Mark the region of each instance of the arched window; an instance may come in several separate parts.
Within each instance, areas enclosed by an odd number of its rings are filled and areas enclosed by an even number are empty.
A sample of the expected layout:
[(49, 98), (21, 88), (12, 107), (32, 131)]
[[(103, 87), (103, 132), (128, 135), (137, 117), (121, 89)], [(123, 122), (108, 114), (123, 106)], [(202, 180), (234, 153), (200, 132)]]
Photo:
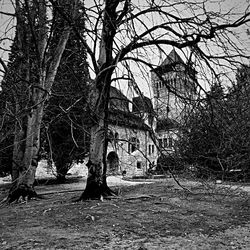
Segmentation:
[(119, 139), (119, 135), (118, 132), (115, 132), (115, 140), (118, 140)]
[(168, 145), (169, 147), (173, 147), (174, 146), (174, 142), (172, 137), (170, 137), (168, 138), (169, 144)]
[(128, 146), (128, 153), (131, 153), (139, 149), (140, 145), (140, 143), (139, 139), (138, 139), (134, 137), (133, 137), (129, 139)]
[(110, 151), (107, 157), (108, 172), (110, 173), (117, 174), (119, 170), (119, 158), (116, 152), (114, 151)]

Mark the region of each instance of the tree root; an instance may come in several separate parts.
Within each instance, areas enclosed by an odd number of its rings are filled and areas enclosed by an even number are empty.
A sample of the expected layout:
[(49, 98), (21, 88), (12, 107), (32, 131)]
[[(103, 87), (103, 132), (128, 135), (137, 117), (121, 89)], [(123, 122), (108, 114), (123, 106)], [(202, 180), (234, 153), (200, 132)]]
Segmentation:
[(114, 196), (115, 196), (119, 195), (114, 191), (110, 189), (107, 185), (103, 185), (99, 186), (95, 185), (95, 186), (90, 185), (86, 187), (86, 188), (82, 194), (78, 199), (74, 200), (76, 202), (90, 200), (96, 200), (109, 199)]
[(33, 199), (31, 198), (39, 199), (43, 199), (43, 196), (37, 194), (33, 187), (30, 187), (26, 185), (21, 185), (17, 187), (12, 187), (7, 198), (6, 203), (10, 204), (11, 203), (19, 203), (28, 202), (26, 201)]

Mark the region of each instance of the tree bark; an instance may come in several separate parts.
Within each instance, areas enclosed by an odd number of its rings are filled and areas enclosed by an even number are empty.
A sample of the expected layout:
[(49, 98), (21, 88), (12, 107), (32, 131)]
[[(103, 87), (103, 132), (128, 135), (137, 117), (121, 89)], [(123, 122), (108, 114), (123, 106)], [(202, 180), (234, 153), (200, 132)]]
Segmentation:
[[(30, 90), (32, 102), (32, 106), (28, 114), (26, 114), (25, 120), (26, 122), (23, 127), (15, 136), (15, 142), (13, 154), (13, 165), (14, 167), (12, 173), (12, 186), (9, 193), (8, 200), (10, 202), (17, 200), (21, 197), (29, 199), (37, 195), (34, 189), (35, 175), (38, 162), (38, 157), (40, 146), (40, 131), (44, 108), (44, 102), (50, 98), (48, 94), (50, 91), (55, 78), (60, 61), (70, 34), (70, 28), (66, 26), (59, 40), (52, 59), (49, 65), (43, 62), (46, 62), (45, 49), (48, 42), (45, 30), (46, 30), (46, 22), (45, 1), (41, 0), (39, 2), (39, 9), (44, 12), (39, 14), (40, 22), (40, 30), (43, 34), (38, 37), (42, 40), (37, 40), (39, 53), (38, 57), (39, 73), (38, 81), (37, 85), (33, 85)], [(23, 45), (22, 43), (19, 48), (22, 49)], [(22, 129), (26, 128), (25, 133)]]
[(80, 200), (91, 199), (97, 199), (116, 194), (107, 186), (106, 175), (107, 167), (106, 159), (107, 147), (108, 113), (108, 108), (111, 82), (111, 78), (116, 62), (114, 62), (112, 55), (114, 37), (116, 33), (116, 24), (117, 16), (116, 9), (120, 1), (112, 0), (106, 0), (105, 5), (102, 33), (102, 37), (100, 43), (100, 50), (98, 62), (99, 68), (95, 81), (94, 91), (96, 98), (93, 115), (93, 119), (94, 123), (91, 129), (90, 156), (88, 164), (88, 175), (86, 188), (80, 198)]
[(106, 138), (105, 133), (104, 124), (104, 120), (100, 120), (98, 124), (92, 127), (91, 132), (90, 156), (88, 164), (88, 172), (87, 183), (86, 187), (83, 193), (80, 198), (80, 200), (93, 199), (100, 199), (102, 196), (105, 197), (115, 194), (108, 186), (106, 180), (106, 171), (105, 167), (106, 161), (106, 155), (104, 147)]

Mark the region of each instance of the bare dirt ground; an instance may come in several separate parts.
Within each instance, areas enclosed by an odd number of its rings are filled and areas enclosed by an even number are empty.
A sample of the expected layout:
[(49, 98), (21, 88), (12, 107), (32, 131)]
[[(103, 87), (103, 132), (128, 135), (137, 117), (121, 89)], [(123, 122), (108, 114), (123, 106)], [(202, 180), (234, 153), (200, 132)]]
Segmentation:
[[(77, 203), (72, 202), (72, 197), (79, 197), (82, 191), (62, 188), (53, 186), (40, 186), (36, 189), (45, 196), (42, 200), (32, 200), (27, 203), (9, 205), (0, 208), (0, 249), (126, 249), (147, 250), (157, 249), (250, 249), (250, 210), (249, 193), (230, 189), (226, 187), (211, 185), (192, 185), (188, 187), (192, 193), (185, 191), (168, 179), (147, 184), (119, 187), (121, 198), (101, 201), (97, 200)], [(6, 196), (8, 187), (4, 186), (0, 190), (0, 199)], [(72, 183), (74, 189), (76, 184)]]

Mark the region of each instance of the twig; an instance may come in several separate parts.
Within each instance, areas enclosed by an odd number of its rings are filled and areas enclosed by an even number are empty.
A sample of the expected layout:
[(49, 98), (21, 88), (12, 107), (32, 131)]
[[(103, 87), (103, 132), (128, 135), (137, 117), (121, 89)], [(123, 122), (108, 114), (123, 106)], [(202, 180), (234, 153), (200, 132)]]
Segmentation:
[(188, 191), (188, 192), (193, 194), (193, 192), (189, 189), (186, 187), (185, 187), (182, 185), (180, 183), (170, 169), (169, 171), (171, 175), (171, 176), (177, 184), (179, 186), (183, 189), (187, 191)]

